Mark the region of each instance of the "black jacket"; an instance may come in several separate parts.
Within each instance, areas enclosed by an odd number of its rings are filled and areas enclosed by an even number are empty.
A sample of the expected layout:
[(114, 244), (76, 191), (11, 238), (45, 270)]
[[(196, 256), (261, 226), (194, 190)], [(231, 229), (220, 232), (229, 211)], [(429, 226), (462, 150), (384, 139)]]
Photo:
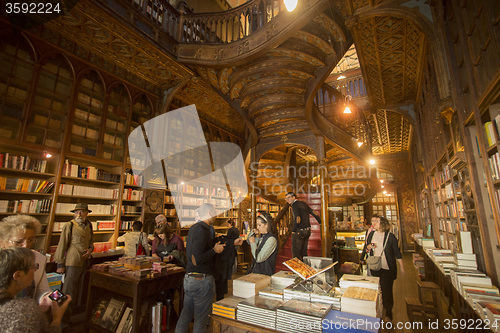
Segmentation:
[(186, 249), (187, 260), (186, 271), (188, 273), (193, 272), (211, 274), (213, 275), (215, 250), (213, 249), (214, 245), (214, 241), (212, 233), (212, 227), (208, 225), (204, 222), (200, 221), (190, 227), (187, 240)]
[[(296, 200), (291, 204), (293, 215), (293, 224), (292, 231), (295, 232), (299, 229), (307, 228), (311, 226), (309, 214), (313, 215), (320, 225), (321, 223), (321, 218), (316, 214), (314, 212), (306, 203), (302, 201)], [(299, 215), (301, 220), (300, 224), (296, 224), (296, 219)]]
[[(396, 259), (403, 259), (399, 248), (397, 239), (394, 234), (387, 231), (384, 237), (384, 243), (387, 237), (388, 237), (386, 246), (384, 251), (389, 268), (389, 270), (394, 280), (397, 278), (397, 273), (398, 269)], [(367, 244), (371, 244), (373, 236), (375, 231), (372, 231), (368, 236), (364, 246), (363, 251), (360, 258), (365, 258), (367, 252), (366, 248)], [(371, 250), (369, 255), (373, 255), (373, 250)]]
[(223, 237), (222, 243), (226, 245), (224, 249), (221, 253), (216, 255), (215, 260), (215, 269), (214, 276), (216, 280), (225, 278), (230, 279), (232, 275), (232, 270), (234, 262), (236, 255), (236, 249), (234, 245), (234, 241), (240, 237), (239, 231), (236, 227), (232, 227), (227, 231), (227, 235)]

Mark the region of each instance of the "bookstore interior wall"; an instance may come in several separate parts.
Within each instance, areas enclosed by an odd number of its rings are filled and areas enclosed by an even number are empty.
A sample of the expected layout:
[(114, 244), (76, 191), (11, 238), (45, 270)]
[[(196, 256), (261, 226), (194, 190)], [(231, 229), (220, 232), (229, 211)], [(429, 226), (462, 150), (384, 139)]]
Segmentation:
[[(27, 213), (38, 218), (43, 226), (42, 233), (37, 236), (36, 249), (46, 252), (55, 251), (62, 225), (73, 217), (70, 212), (78, 202), (87, 202), (91, 210), (97, 251), (105, 250), (116, 244), (114, 240), (120, 234), (131, 229), (132, 222), (138, 219), (144, 220), (144, 178), (132, 175), (127, 138), (131, 131), (157, 113), (158, 98), (138, 88), (129, 82), (121, 80), (108, 73), (90, 67), (70, 55), (47, 53), (42, 50), (34, 51), (26, 39), (20, 38), (14, 41), (5, 40), (0, 54), (3, 64), (0, 85), (0, 112), (3, 120), (0, 124), (0, 217), (18, 213)], [(221, 219), (221, 223), (229, 217), (239, 218), (239, 207), (233, 207), (226, 190), (210, 188), (210, 184), (199, 184), (199, 187), (178, 188), (174, 194), (165, 188), (160, 191), (164, 204), (160, 211), (175, 225), (178, 213), (193, 219), (194, 207), (200, 205), (201, 192), (208, 192), (220, 208), (232, 207)], [(241, 143), (238, 137), (202, 120), (202, 125), (207, 141), (227, 141)], [(173, 202), (173, 194), (180, 197), (182, 211), (176, 212)], [(190, 134), (177, 127), (181, 138)], [(173, 174), (182, 175), (183, 170), (168, 170)], [(171, 105), (174, 109), (184, 105)]]

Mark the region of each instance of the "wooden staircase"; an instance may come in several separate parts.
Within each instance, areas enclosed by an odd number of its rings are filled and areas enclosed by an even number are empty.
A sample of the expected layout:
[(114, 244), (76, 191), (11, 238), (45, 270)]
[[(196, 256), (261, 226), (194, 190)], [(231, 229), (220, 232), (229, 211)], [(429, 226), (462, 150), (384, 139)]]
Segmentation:
[[(321, 229), (319, 224), (313, 216), (310, 216), (311, 228), (311, 235), (309, 239), (308, 250), (308, 256), (321, 256)], [(276, 271), (285, 270), (290, 270), (282, 263), (292, 258), (292, 248), (291, 233), (280, 250), (278, 254), (276, 265)], [(310, 193), (308, 194), (297, 194), (297, 199), (306, 202), (319, 216), (321, 213), (321, 193)]]

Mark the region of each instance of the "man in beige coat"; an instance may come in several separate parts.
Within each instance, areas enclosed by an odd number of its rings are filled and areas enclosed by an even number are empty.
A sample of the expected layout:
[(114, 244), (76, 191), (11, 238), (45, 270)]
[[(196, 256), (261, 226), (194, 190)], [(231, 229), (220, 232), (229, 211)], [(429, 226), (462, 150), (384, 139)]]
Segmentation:
[(69, 326), (70, 322), (71, 314), (73, 310), (73, 304), (79, 304), (77, 302), (84, 274), (89, 260), (93, 251), (93, 238), (92, 223), (86, 218), (90, 212), (86, 203), (80, 203), (70, 212), (74, 213), (74, 218), (63, 226), (58, 246), (55, 255), (55, 261), (57, 264), (57, 273), (65, 273), (63, 288), (63, 293), (71, 295), (74, 301), (70, 305), (64, 315), (62, 322), (63, 329)]

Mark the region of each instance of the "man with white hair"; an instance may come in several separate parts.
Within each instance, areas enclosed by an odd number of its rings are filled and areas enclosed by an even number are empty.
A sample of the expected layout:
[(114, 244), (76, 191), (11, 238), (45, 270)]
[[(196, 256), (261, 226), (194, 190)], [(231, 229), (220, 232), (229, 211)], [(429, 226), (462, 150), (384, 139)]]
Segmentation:
[(178, 333), (183, 333), (188, 331), (191, 320), (194, 316), (194, 323), (193, 332), (205, 332), (207, 325), (211, 308), (215, 293), (215, 282), (213, 274), (215, 254), (223, 251), (225, 245), (219, 242), (215, 245), (215, 236), (212, 225), (216, 216), (216, 212), (213, 204), (205, 203), (196, 210), (197, 222), (190, 227), (188, 235), (186, 248), (187, 260), (186, 272), (183, 283), (184, 289), (184, 299), (183, 308), (178, 321), (175, 332)]

